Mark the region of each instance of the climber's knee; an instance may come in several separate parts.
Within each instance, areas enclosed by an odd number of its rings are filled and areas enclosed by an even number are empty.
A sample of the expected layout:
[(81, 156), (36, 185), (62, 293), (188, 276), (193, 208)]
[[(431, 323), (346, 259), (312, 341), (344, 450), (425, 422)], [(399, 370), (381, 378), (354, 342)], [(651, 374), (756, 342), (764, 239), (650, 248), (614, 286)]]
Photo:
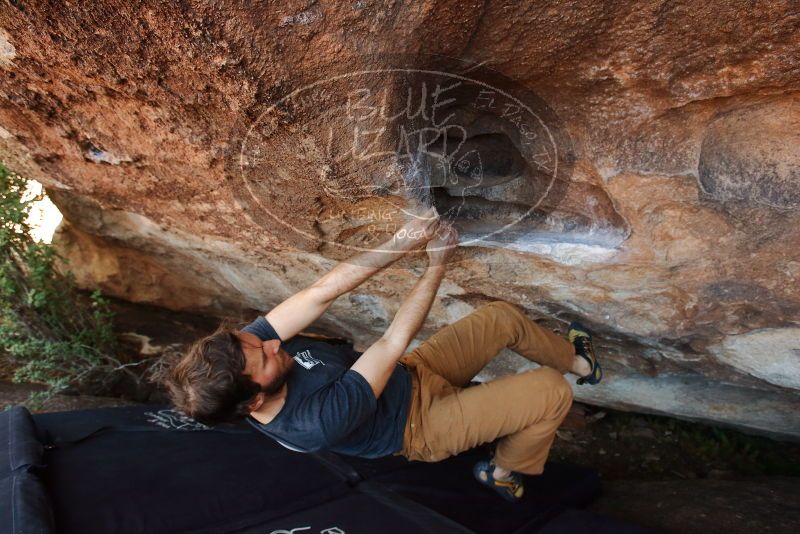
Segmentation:
[(496, 300), (489, 303), (484, 306), (485, 308), (489, 310), (493, 313), (499, 313), (505, 315), (509, 315), (518, 316), (521, 312), (518, 307), (508, 302), (500, 300)]
[(522, 312), (514, 305), (505, 301), (500, 300), (496, 300), (484, 305), (479, 311), (479, 314), (483, 316), (482, 320), (490, 322), (495, 330), (496, 335), (505, 337), (506, 343), (511, 343), (514, 338), (518, 335), (521, 327)]
[(546, 385), (546, 387), (551, 388), (560, 392), (572, 391), (570, 384), (565, 378), (564, 375), (557, 370), (551, 367), (542, 366), (532, 371), (538, 374), (539, 380), (543, 381)]
[(569, 409), (574, 398), (572, 386), (560, 372), (550, 367), (541, 367), (531, 372), (538, 374), (537, 378), (540, 382), (539, 386), (547, 389), (551, 392), (551, 396), (555, 408), (560, 412), (566, 413)]
[(487, 307), (500, 308), (498, 309), (508, 310), (509, 308), (516, 309), (514, 305), (506, 301), (500, 300), (495, 300), (485, 305)]

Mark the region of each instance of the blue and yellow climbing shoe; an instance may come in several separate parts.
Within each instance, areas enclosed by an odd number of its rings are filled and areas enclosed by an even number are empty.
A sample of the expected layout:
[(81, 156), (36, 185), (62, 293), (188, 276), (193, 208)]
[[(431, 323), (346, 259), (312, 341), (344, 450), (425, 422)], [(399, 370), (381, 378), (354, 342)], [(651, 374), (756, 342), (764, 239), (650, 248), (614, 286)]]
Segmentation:
[(573, 343), (577, 355), (582, 357), (590, 364), (591, 368), (590, 373), (577, 379), (576, 383), (580, 385), (587, 383), (593, 385), (598, 384), (602, 379), (603, 375), (601, 367), (595, 355), (592, 342), (592, 337), (591, 333), (585, 326), (578, 322), (573, 322), (569, 324), (568, 335), (569, 341)]
[(522, 475), (512, 471), (509, 480), (494, 479), (493, 474), (495, 466), (492, 459), (488, 461), (484, 460), (476, 463), (473, 469), (473, 473), (475, 477), (480, 483), (489, 487), (499, 494), (505, 499), (511, 502), (519, 502), (523, 495), (524, 491)]

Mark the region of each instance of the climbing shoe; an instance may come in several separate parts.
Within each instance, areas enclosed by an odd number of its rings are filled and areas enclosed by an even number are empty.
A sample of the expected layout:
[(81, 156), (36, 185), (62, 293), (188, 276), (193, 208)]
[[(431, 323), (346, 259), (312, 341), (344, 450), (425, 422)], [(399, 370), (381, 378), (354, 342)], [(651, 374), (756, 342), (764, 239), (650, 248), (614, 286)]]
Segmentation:
[(509, 480), (494, 479), (493, 474), (495, 466), (493, 460), (485, 461), (486, 460), (476, 463), (473, 469), (473, 474), (480, 483), (489, 487), (499, 494), (506, 500), (512, 502), (519, 502), (523, 495), (524, 491), (522, 475), (512, 471)]
[(586, 383), (594, 385), (600, 382), (603, 375), (601, 367), (594, 353), (592, 341), (592, 336), (589, 330), (579, 322), (572, 322), (569, 326), (568, 333), (568, 337), (575, 347), (576, 354), (586, 360), (591, 365), (591, 372), (585, 376), (578, 378), (576, 382), (580, 385)]

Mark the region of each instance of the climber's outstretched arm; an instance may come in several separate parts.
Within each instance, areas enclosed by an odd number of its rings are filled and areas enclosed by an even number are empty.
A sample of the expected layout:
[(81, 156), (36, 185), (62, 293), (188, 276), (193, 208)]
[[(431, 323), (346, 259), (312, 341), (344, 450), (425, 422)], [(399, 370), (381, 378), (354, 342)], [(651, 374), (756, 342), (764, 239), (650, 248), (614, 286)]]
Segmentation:
[(443, 224), (434, 239), (427, 245), (429, 264), (427, 269), (402, 304), (384, 335), (364, 352), (350, 368), (362, 375), (370, 385), (376, 398), (380, 396), (396, 366), (396, 362), (405, 352), (408, 346), (422, 326), (427, 316), (444, 275), (447, 258), (451, 255), (458, 241), (458, 232), (449, 225)]
[(353, 365), (352, 369), (362, 375), (370, 385), (376, 398), (380, 397), (395, 367), (398, 360), (405, 352), (409, 344), (419, 330), (427, 316), (444, 274), (446, 268), (442, 265), (428, 268), (417, 282), (412, 291), (401, 306), (387, 332), (364, 352)]
[(330, 271), (313, 284), (293, 295), (267, 313), (266, 317), (282, 340), (287, 340), (305, 329), (324, 313), (335, 299), (355, 288), (381, 269), (394, 262), (408, 252), (426, 244), (435, 233), (438, 222), (438, 213), (432, 208), (426, 212), (413, 218), (387, 241), (379, 245), (375, 249), (358, 254), (338, 264)]

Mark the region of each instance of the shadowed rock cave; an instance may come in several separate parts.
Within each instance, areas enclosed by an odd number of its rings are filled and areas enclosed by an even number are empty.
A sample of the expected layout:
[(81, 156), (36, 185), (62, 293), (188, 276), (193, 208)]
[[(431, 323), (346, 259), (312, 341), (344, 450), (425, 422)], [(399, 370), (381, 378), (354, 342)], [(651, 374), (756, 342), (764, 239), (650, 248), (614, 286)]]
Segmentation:
[[(566, 201), (570, 186), (538, 169), (535, 163), (527, 161), (510, 139), (502, 133), (484, 133), (463, 139), (459, 137), (439, 140), (431, 147), (435, 151), (449, 144), (461, 146), (454, 156), (454, 163), (448, 168), (432, 164), (431, 181), (432, 202), (440, 213), (446, 215), (459, 230), (464, 240), (475, 240), (475, 245), (504, 246), (523, 251), (535, 251), (539, 244), (569, 244), (597, 246), (612, 249), (623, 241), (627, 232), (624, 221), (612, 207), (606, 194), (599, 189), (594, 192), (597, 196), (586, 211), (571, 211), (552, 200)], [(482, 171), (479, 178), (471, 171), (478, 167)], [(593, 209), (604, 202), (606, 209)]]
[(564, 261), (554, 247), (566, 247), (588, 259), (611, 255), (627, 236), (629, 231), (624, 220), (614, 208), (609, 196), (601, 187), (585, 184), (579, 189), (574, 188), (573, 175), (574, 157), (570, 140), (552, 111), (536, 98), (529, 97), (537, 114), (549, 118), (535, 145), (525, 144), (522, 133), (507, 120), (496, 115), (462, 107), (446, 107), (441, 115), (447, 114), (458, 127), (446, 127), (436, 131), (436, 136), (421, 149), (424, 180), (430, 188), (423, 196), (449, 221), (459, 230), (464, 245), (507, 248), (523, 252), (540, 253)]

